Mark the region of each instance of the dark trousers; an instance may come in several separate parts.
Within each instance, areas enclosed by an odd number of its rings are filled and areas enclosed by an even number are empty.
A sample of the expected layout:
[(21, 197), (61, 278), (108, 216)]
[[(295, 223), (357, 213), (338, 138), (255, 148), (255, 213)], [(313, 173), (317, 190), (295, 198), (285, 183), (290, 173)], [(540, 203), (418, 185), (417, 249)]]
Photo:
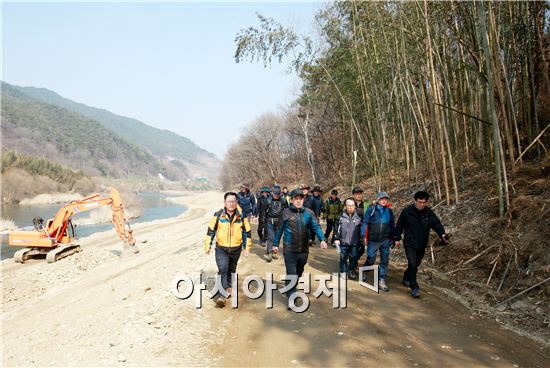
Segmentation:
[(359, 243), (357, 246), (356, 259), (356, 263), (354, 264), (357, 264), (357, 262), (362, 256), (365, 252), (365, 248), (364, 241), (362, 238), (359, 242)]
[(328, 242), (329, 236), (333, 230), (335, 221), (334, 219), (327, 219), (326, 221), (327, 227), (326, 225), (326, 230), (324, 235)]
[(357, 247), (353, 245), (341, 245), (340, 248), (339, 273), (346, 273), (349, 271), (353, 271), (357, 265)]
[[(292, 252), (285, 249), (284, 252), (284, 258), (286, 271), (286, 275), (296, 275), (300, 278), (304, 272), (304, 268), (307, 263), (308, 256), (309, 252)], [(294, 285), (286, 294), (290, 299), (290, 296), (296, 292), (296, 288)], [(285, 280), (285, 286), (291, 282), (289, 280)]]
[(259, 241), (262, 243), (264, 243), (266, 239), (266, 233), (265, 228), (266, 226), (265, 221), (266, 220), (262, 219), (260, 220), (259, 220), (257, 232), (258, 233)]
[(232, 287), (232, 279), (231, 274), (236, 272), (237, 264), (241, 253), (242, 247), (229, 248), (216, 246), (215, 251), (215, 257), (218, 269), (218, 275), (220, 275), (222, 287), (225, 289)]
[(415, 289), (419, 287), (417, 283), (417, 272), (422, 260), (425, 253), (425, 248), (419, 249), (408, 247), (405, 246), (405, 252), (407, 259), (408, 263), (408, 267), (404, 273), (404, 280), (409, 282), (411, 289)]

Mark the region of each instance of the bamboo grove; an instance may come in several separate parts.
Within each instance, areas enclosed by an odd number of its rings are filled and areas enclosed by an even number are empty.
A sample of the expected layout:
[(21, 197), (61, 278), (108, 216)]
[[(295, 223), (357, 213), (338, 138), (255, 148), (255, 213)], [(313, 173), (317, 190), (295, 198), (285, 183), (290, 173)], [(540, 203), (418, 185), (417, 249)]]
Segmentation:
[[(460, 202), (465, 168), (473, 164), (491, 168), (495, 178), (495, 192), (500, 202), (500, 215), (504, 214), (510, 201), (508, 179), (524, 160), (535, 161), (547, 158), (550, 116), (550, 8), (548, 2), (374, 2), (348, 1), (329, 4), (316, 14), (317, 35), (301, 35), (272, 19), (258, 15), (260, 26), (243, 29), (236, 37), (236, 61), (261, 61), (267, 66), (274, 61), (287, 61), (290, 69), (299, 75), (304, 86), (294, 105), (270, 120), (246, 131), (239, 142), (230, 147), (221, 180), (227, 187), (245, 178), (258, 182), (267, 176), (275, 179), (285, 172), (293, 174), (298, 181), (304, 175), (317, 182), (343, 179), (348, 185), (372, 176), (381, 187), (398, 178), (410, 185), (423, 185), (448, 204)], [(268, 134), (270, 142), (263, 150), (251, 151), (246, 159), (235, 158), (242, 146), (262, 133)], [(261, 166), (265, 156), (278, 161), (268, 172), (252, 168), (254, 162)], [(276, 126), (276, 133), (269, 133), (269, 124)]]

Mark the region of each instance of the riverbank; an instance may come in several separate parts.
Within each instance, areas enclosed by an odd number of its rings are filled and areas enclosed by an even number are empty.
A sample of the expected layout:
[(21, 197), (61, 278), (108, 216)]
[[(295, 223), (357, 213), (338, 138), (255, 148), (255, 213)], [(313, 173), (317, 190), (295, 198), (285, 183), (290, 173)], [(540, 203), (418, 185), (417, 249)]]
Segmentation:
[(185, 213), (174, 218), (133, 225), (139, 253), (124, 252), (119, 256), (122, 244), (112, 230), (81, 239), (82, 252), (52, 264), (37, 260), (21, 265), (9, 260), (2, 261), (2, 362), (4, 366), (89, 365), (145, 365), (162, 366), (170, 364), (183, 365), (209, 365), (208, 356), (204, 342), (215, 337), (216, 333), (203, 312), (184, 305), (169, 292), (170, 283), (178, 272), (196, 272), (215, 267), (207, 257), (203, 257), (202, 244), (205, 229), (213, 209), (220, 206), (220, 193), (210, 192), (187, 197), (180, 202), (189, 207)]
[[(332, 309), (332, 300), (323, 295), (317, 299), (310, 296), (311, 308), (301, 314), (286, 310), (283, 297), (276, 292), (273, 309), (266, 309), (264, 297), (253, 301), (240, 293), (238, 310), (216, 308), (210, 299), (203, 297), (203, 309), (194, 309), (194, 300), (179, 300), (171, 292), (172, 280), (179, 274), (195, 275), (202, 272), (204, 279), (211, 280), (217, 270), (214, 257), (204, 255), (202, 244), (207, 225), (214, 211), (222, 206), (222, 192), (207, 192), (178, 198), (189, 209), (183, 214), (173, 218), (133, 225), (139, 253), (124, 252), (114, 231), (99, 233), (82, 239), (82, 252), (52, 264), (37, 260), (21, 265), (9, 260), (2, 261), (2, 365), (7, 366), (350, 366), (358, 365), (423, 366), (544, 366), (548, 358), (543, 350), (532, 341), (502, 329), (497, 323), (483, 319), (449, 299), (422, 275), (423, 297), (414, 301), (399, 283), (400, 270), (391, 268), (389, 282), (392, 292), (376, 294), (350, 281), (348, 287), (348, 309)], [(250, 257), (239, 261), (239, 284), (248, 275), (272, 272), (278, 277), (285, 272), (282, 258), (267, 264), (264, 258), (265, 250), (254, 241)], [(335, 272), (338, 258), (335, 249), (321, 250), (313, 247), (306, 270), (313, 275)], [(312, 292), (319, 284), (312, 282)]]

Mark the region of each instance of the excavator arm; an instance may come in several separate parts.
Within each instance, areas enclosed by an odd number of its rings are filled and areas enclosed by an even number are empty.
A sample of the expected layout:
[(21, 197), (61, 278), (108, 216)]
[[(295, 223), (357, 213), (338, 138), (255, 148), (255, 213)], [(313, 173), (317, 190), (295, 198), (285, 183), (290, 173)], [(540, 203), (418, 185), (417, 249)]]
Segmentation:
[(73, 239), (67, 228), (71, 225), (71, 220), (72, 216), (78, 213), (89, 211), (104, 206), (110, 206), (112, 211), (112, 221), (119, 237), (128, 245), (134, 246), (136, 242), (124, 212), (124, 206), (121, 199), (120, 194), (116, 189), (112, 188), (110, 195), (103, 197), (99, 194), (95, 194), (79, 200), (73, 201), (59, 209), (53, 219), (49, 220), (44, 228), (41, 219), (34, 218), (36, 231), (14, 231), (8, 233), (8, 242), (10, 246), (21, 246), (27, 247), (15, 253), (14, 257), (16, 262), (21, 263), (35, 255), (46, 254), (47, 262), (53, 262), (70, 254), (80, 251), (79, 245), (73, 243)]
[(125, 226), (128, 222), (124, 212), (124, 207), (119, 192), (112, 187), (110, 197), (101, 197), (100, 194), (95, 194), (82, 199), (71, 202), (58, 210), (52, 221), (48, 223), (46, 229), (50, 238), (55, 238), (60, 242), (67, 228), (69, 220), (75, 214), (92, 210), (102, 206), (110, 206), (113, 214), (112, 221), (119, 236), (124, 242), (130, 245), (134, 245), (135, 241), (130, 228)]

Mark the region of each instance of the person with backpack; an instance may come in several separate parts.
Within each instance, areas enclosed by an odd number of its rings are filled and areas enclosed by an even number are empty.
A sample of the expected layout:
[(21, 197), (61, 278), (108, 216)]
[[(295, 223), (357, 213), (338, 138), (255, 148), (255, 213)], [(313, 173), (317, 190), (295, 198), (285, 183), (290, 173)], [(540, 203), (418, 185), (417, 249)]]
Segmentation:
[(277, 254), (273, 252), (273, 242), (275, 234), (278, 229), (279, 225), (279, 217), (283, 210), (289, 207), (287, 201), (282, 198), (281, 193), (281, 188), (278, 186), (274, 186), (272, 189), (272, 197), (267, 207), (266, 212), (265, 219), (267, 235), (266, 234), (267, 253), (267, 257), (266, 261), (270, 262), (274, 259), (278, 259)]
[(377, 257), (377, 253), (380, 252), (380, 263), (378, 277), (378, 285), (381, 290), (387, 292), (390, 290), (386, 283), (387, 272), (389, 263), (390, 248), (393, 244), (396, 235), (395, 218), (393, 211), (388, 205), (389, 195), (385, 192), (379, 192), (376, 197), (377, 203), (369, 206), (365, 211), (361, 228), (361, 237), (364, 238), (367, 245), (367, 258), (363, 266), (373, 266)]
[[(322, 210), (323, 217), (326, 221), (325, 239), (329, 239), (336, 221), (342, 213), (344, 208), (341, 201), (338, 197), (338, 191), (334, 188), (330, 193), (329, 198), (325, 201), (324, 206)], [(330, 244), (334, 246), (334, 242)]]
[(357, 244), (361, 241), (360, 233), (361, 227), (361, 220), (356, 211), (354, 198), (350, 197), (345, 200), (345, 209), (337, 219), (336, 218), (333, 238), (333, 242), (340, 253), (339, 270), (340, 273), (345, 273), (350, 279), (354, 280), (358, 279), (355, 270), (357, 259), (356, 253), (358, 248)]
[(238, 194), (238, 204), (242, 211), (242, 215), (247, 218), (250, 223), (250, 221), (252, 216), (254, 216), (256, 211), (256, 200), (254, 196), (250, 192), (250, 188), (248, 184), (244, 183), (240, 186), (240, 191)]
[(221, 307), (225, 306), (226, 302), (226, 298), (231, 295), (232, 289), (238, 285), (232, 285), (232, 274), (236, 272), (237, 264), (243, 250), (245, 258), (249, 256), (251, 240), (251, 230), (248, 218), (241, 213), (238, 208), (238, 204), (237, 193), (231, 192), (224, 193), (224, 207), (215, 213), (209, 223), (204, 242), (204, 249), (206, 254), (209, 255), (215, 241), (215, 257), (218, 270), (218, 274), (221, 280), (221, 285), (226, 292), (226, 296), (219, 292), (217, 295), (216, 304)]
[(402, 232), (404, 235), (403, 242), (408, 264), (407, 270), (405, 270), (402, 283), (411, 289), (411, 296), (414, 298), (420, 298), (420, 289), (417, 280), (417, 272), (426, 250), (428, 243), (430, 230), (434, 230), (440, 238), (442, 244), (447, 244), (449, 239), (442, 224), (437, 216), (428, 206), (429, 194), (424, 191), (417, 191), (414, 196), (414, 203), (405, 208), (400, 214), (396, 227), (396, 239), (400, 241)]
[(271, 199), (270, 193), (270, 189), (266, 187), (262, 187), (260, 191), (260, 196), (257, 203), (258, 228), (257, 231), (259, 237), (259, 241), (261, 246), (266, 246), (266, 237), (267, 233), (266, 228), (266, 211)]
[[(319, 239), (321, 249), (326, 249), (327, 247), (322, 230), (315, 217), (314, 213), (309, 209), (304, 207), (304, 192), (300, 189), (294, 189), (291, 193), (291, 203), (290, 207), (282, 211), (279, 218), (279, 227), (275, 235), (273, 242), (273, 252), (278, 254), (279, 244), (282, 237), (283, 241), (283, 253), (287, 277), (294, 275), (301, 277), (308, 259), (309, 251), (309, 232), (312, 227)], [(296, 285), (294, 285), (286, 294), (289, 300), (296, 291)], [(289, 286), (290, 280), (285, 280), (285, 285)], [(289, 305), (287, 309), (291, 309)]]

